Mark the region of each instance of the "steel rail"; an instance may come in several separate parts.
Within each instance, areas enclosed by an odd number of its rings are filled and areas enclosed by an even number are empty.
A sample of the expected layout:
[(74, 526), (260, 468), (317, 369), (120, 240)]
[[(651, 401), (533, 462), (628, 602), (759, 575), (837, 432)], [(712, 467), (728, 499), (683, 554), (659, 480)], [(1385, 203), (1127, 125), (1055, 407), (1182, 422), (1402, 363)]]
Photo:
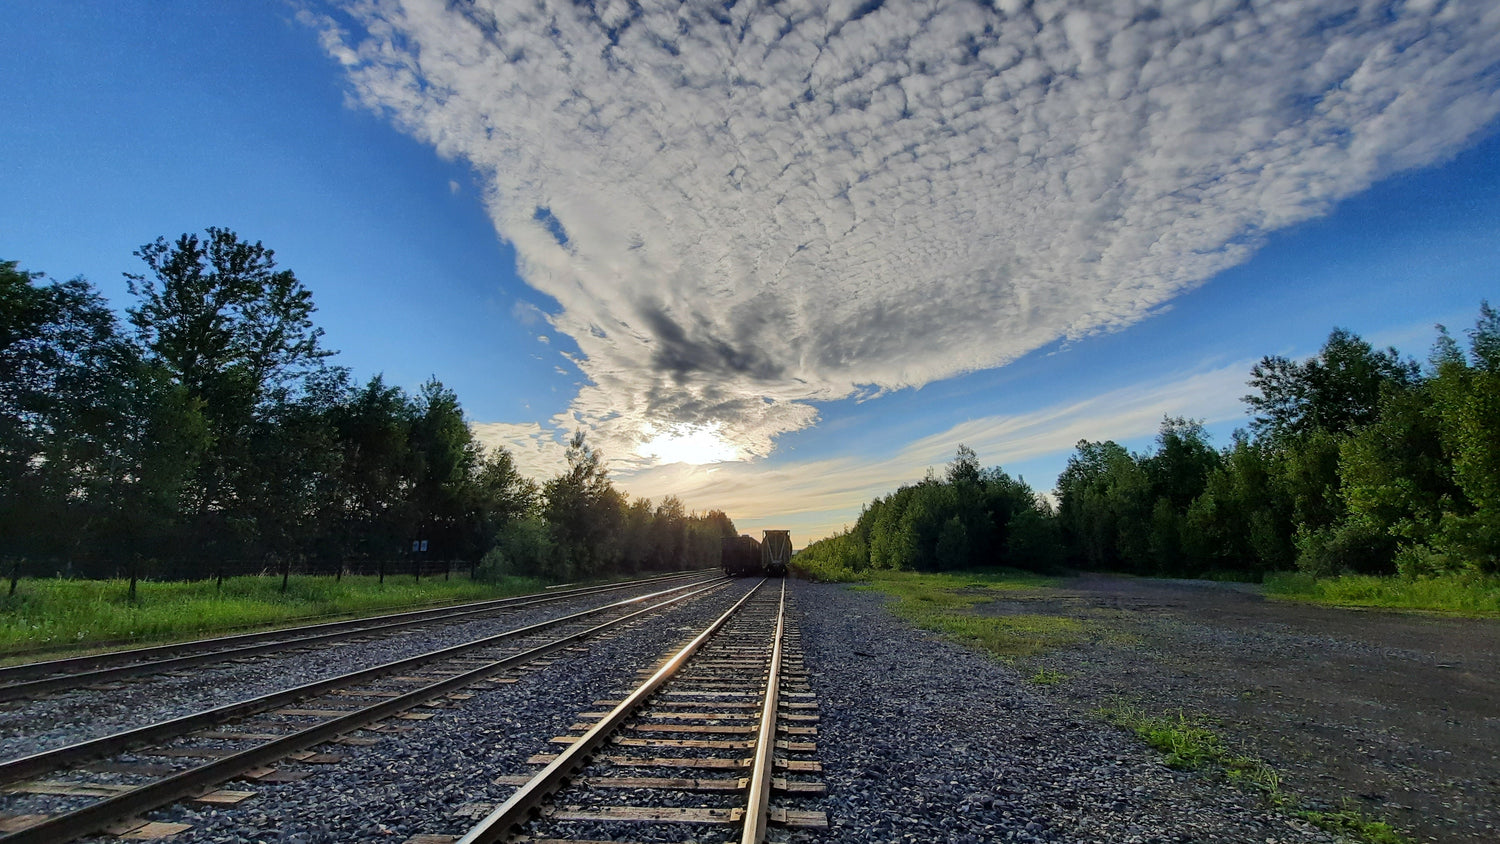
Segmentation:
[(58, 844), (99, 830), (110, 823), (148, 811), (202, 791), (244, 772), (321, 743), (511, 668), (541, 657), (649, 613), (727, 584), (719, 583), (665, 601), (494, 662), (302, 730), (236, 754), (204, 764), (1, 837), (0, 844)]
[[(653, 583), (703, 577), (702, 573), (677, 574), (656, 578), (583, 588), (548, 594), (535, 594), (429, 609), (177, 643), (0, 668), (0, 702), (21, 699), (54, 690), (126, 676), (148, 674), (358, 636), (542, 604)], [(195, 650), (203, 651), (179, 656), (168, 655)]]
[[(460, 644), (306, 684), (105, 736), (6, 761), (0, 763), (0, 783), (7, 783), (76, 762), (122, 751), (136, 745), (180, 736), (191, 731), (349, 685), (514, 638), (530, 635), (562, 624), (657, 598), (699, 585), (695, 583), (620, 601), (605, 606), (578, 612)], [(682, 597), (689, 597), (730, 582), (724, 577)]]
[(755, 755), (750, 778), (741, 844), (764, 844), (769, 822), (769, 804), (773, 783), (774, 754), (779, 704), (779, 678), (781, 666), (785, 603), (785, 582), (783, 579), (766, 691), (759, 724)]
[(572, 774), (586, 763), (589, 755), (610, 738), (611, 734), (673, 676), (690, 657), (736, 614), (765, 583), (764, 579), (679, 651), (649, 678), (582, 736), (570, 745), (525, 785), (462, 836), (455, 844), (488, 844), (504, 840), (528, 821), (543, 802), (568, 781)]

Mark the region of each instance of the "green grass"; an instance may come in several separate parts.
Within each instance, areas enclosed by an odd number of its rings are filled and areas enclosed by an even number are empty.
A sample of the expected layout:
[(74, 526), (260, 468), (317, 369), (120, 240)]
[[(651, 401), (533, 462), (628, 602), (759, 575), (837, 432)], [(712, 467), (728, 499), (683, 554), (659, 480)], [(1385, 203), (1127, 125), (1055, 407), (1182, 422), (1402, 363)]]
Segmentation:
[(127, 580), (28, 579), (21, 581), (16, 596), (0, 597), (0, 656), (25, 651), (73, 646), (81, 650), (113, 642), (154, 642), (203, 636), (244, 628), (283, 625), (309, 619), (370, 614), (437, 604), (459, 603), (541, 590), (540, 581), (515, 578), (494, 585), (456, 576), (452, 580), (387, 576), (383, 585), (373, 576), (347, 576), (336, 582), (332, 576), (293, 576), (286, 593), (281, 593), (279, 575), (226, 578), (220, 591), (214, 581), (176, 582), (139, 582), (136, 603), (129, 602)]
[(1029, 679), (1031, 683), (1041, 686), (1054, 686), (1059, 685), (1069, 678), (1065, 673), (1044, 667), (1040, 667)]
[(1371, 819), (1358, 808), (1347, 804), (1337, 811), (1295, 810), (1292, 814), (1325, 830), (1357, 837), (1373, 844), (1411, 844), (1411, 840), (1385, 822)]
[(1442, 612), (1472, 617), (1500, 617), (1500, 577), (1471, 575), (1451, 575), (1413, 579), (1359, 575), (1318, 578), (1298, 573), (1268, 574), (1264, 580), (1264, 592), (1271, 597), (1339, 607), (1363, 607)]
[(1207, 726), (1178, 712), (1175, 717), (1151, 714), (1131, 705), (1104, 708), (1100, 714), (1109, 722), (1132, 732), (1150, 746), (1163, 754), (1166, 766), (1180, 770), (1205, 772), (1258, 794), (1266, 804), (1329, 831), (1354, 837), (1370, 844), (1411, 844), (1410, 840), (1385, 822), (1373, 819), (1346, 801), (1341, 809), (1330, 811), (1304, 808), (1305, 799), (1282, 786), (1279, 773), (1263, 761), (1234, 752)]
[(896, 598), (890, 607), (894, 614), (918, 627), (935, 632), (956, 643), (990, 653), (1006, 661), (1029, 657), (1075, 643), (1084, 637), (1084, 624), (1075, 618), (1032, 614), (984, 615), (975, 609), (1007, 593), (1053, 585), (1055, 579), (1013, 570), (990, 570), (973, 572), (924, 574), (909, 572), (875, 571), (864, 572), (867, 582), (853, 588), (881, 592)]

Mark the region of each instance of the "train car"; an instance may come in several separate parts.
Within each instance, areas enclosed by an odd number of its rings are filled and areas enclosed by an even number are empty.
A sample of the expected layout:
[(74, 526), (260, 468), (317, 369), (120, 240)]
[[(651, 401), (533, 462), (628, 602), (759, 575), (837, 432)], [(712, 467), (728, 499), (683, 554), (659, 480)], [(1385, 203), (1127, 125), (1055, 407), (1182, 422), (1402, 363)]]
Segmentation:
[(757, 575), (761, 573), (762, 561), (761, 543), (749, 535), (733, 536), (722, 539), (721, 563), (725, 574), (731, 576)]
[(785, 577), (792, 554), (792, 546), (789, 530), (765, 530), (761, 544), (762, 560), (762, 573), (767, 576)]

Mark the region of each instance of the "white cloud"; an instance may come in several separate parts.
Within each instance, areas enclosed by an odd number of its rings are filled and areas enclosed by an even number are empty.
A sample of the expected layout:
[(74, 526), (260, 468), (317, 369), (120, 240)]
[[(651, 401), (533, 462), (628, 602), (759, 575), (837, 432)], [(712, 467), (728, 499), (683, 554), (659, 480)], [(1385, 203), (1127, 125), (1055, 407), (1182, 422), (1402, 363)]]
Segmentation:
[(1257, 4), (1118, 2), (1028, 4), (890, 0), (871, 11), (851, 3), (777, 5), (658, 2), (601, 5), (493, 0), (362, 0), (335, 16), (303, 16), (320, 28), (326, 49), (348, 69), (357, 97), (447, 156), (469, 161), (479, 173), (497, 230), (516, 247), (524, 279), (562, 306), (547, 322), (576, 341), (585, 382), (557, 426), (591, 428), (607, 455), (630, 457), (653, 429), (714, 426), (745, 457), (769, 455), (776, 435), (815, 423), (811, 401), (872, 394), (1004, 364), (1048, 342), (1124, 327), (1252, 252), (1266, 233), (1316, 215), (1388, 174), (1451, 156), (1500, 112), (1500, 3), (1309, 0)]
[(510, 451), (521, 474), (541, 483), (559, 474), (566, 469), (565, 445), (554, 434), (537, 423), (524, 423), (476, 422), (469, 425), (477, 441), (491, 449), (502, 447)]

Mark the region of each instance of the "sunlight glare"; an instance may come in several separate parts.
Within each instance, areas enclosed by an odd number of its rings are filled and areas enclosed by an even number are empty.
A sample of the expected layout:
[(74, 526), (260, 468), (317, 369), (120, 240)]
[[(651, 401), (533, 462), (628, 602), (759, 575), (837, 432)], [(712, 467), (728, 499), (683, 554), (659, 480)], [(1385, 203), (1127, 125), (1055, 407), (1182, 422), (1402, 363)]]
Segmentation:
[(661, 464), (678, 463), (697, 465), (737, 460), (739, 456), (738, 448), (719, 435), (718, 425), (702, 426), (677, 425), (665, 431), (647, 430), (646, 435), (649, 439), (636, 450), (641, 457), (654, 458)]

